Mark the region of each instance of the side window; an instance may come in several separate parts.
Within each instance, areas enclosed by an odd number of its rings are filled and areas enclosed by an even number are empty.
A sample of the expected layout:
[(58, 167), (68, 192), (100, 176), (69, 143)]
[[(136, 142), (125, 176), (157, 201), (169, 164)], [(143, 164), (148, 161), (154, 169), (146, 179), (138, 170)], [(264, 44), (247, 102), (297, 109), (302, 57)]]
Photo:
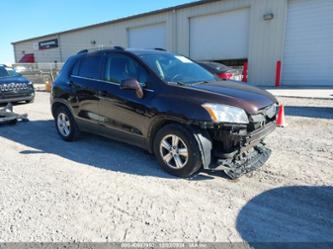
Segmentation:
[(99, 79), (100, 77), (100, 70), (101, 60), (101, 56), (97, 55), (88, 55), (80, 60), (80, 65), (78, 75), (82, 77), (90, 78), (95, 79)]
[(72, 75), (78, 76), (79, 74), (79, 70), (80, 60), (79, 60), (77, 61), (76, 61), (73, 67), (72, 71)]
[(116, 83), (120, 83), (122, 80), (131, 79), (133, 78), (137, 80), (143, 85), (147, 84), (148, 75), (147, 71), (136, 61), (128, 56), (120, 54), (114, 54), (108, 56), (106, 61), (105, 76), (105, 80)]

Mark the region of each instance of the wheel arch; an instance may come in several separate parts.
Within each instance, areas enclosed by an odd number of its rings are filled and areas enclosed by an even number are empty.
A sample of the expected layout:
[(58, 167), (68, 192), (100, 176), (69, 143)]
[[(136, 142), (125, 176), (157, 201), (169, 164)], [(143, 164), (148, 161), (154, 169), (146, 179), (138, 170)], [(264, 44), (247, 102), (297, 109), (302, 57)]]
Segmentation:
[(155, 118), (150, 127), (148, 131), (148, 149), (151, 154), (153, 151), (153, 146), (155, 137), (158, 131), (159, 130), (163, 127), (170, 124), (174, 124), (185, 125), (189, 123), (184, 120), (179, 118), (177, 118), (164, 116), (160, 116), (156, 118)]
[(56, 99), (58, 100), (54, 100), (51, 107), (51, 112), (53, 117), (55, 118), (55, 113), (56, 109), (57, 109), (62, 106), (66, 107), (71, 113), (74, 117), (74, 113), (70, 105), (65, 101), (61, 99)]
[(190, 122), (186, 122), (185, 120), (176, 118), (168, 117), (161, 117), (155, 121), (151, 127), (149, 131), (148, 138), (149, 144), (148, 148), (150, 153), (152, 153), (154, 149), (153, 150), (154, 140), (156, 135), (158, 131), (163, 127), (170, 124), (176, 124), (181, 125), (188, 129), (193, 133), (194, 137), (198, 144), (199, 149), (201, 154), (203, 169), (209, 169), (212, 162), (212, 155), (213, 143), (209, 133), (207, 130), (204, 130), (199, 127), (194, 125)]

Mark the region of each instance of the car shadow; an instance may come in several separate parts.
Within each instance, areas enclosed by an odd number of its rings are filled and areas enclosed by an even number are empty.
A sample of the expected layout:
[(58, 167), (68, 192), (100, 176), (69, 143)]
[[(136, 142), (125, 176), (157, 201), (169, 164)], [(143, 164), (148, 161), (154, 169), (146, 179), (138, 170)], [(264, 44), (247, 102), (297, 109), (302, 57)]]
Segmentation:
[[(56, 131), (53, 120), (42, 120), (38, 121), (32, 121), (25, 123), (20, 122), (13, 126), (9, 125), (0, 125), (0, 136), (31, 148), (18, 152), (27, 155), (44, 154), (44, 153), (57, 155), (66, 159), (87, 165), (108, 170), (143, 176), (150, 176), (173, 179), (178, 178), (168, 174), (161, 169), (154, 156), (150, 154), (142, 149), (129, 145), (98, 136), (87, 134), (83, 134), (80, 140), (73, 142), (66, 142), (62, 140)], [(200, 172), (190, 179), (195, 181), (202, 180), (214, 179), (217, 175), (208, 175), (207, 172)], [(226, 177), (222, 172), (219, 176)]]
[[(243, 239), (254, 248), (258, 249), (265, 248), (330, 248), (324, 243), (329, 242), (333, 247), (333, 187), (293, 186), (278, 188), (262, 193), (251, 200), (242, 208), (238, 215), (236, 223), (236, 228)], [(303, 243), (299, 247), (294, 243)], [(326, 247), (319, 247), (321, 245)]]
[(288, 116), (292, 116), (307, 117), (312, 118), (329, 119), (333, 119), (333, 108), (331, 107), (320, 107), (302, 106), (286, 106), (285, 109), (285, 114)]

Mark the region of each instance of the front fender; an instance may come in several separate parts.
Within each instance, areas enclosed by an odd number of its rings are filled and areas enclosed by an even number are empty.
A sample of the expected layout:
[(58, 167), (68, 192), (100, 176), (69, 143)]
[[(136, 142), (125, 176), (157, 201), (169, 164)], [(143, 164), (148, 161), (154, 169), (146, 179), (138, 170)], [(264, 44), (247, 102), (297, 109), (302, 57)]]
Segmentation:
[(155, 97), (151, 104), (155, 108), (157, 109), (157, 113), (165, 115), (169, 117), (174, 117), (178, 119), (184, 120), (189, 123), (198, 122), (211, 122), (211, 119), (208, 113), (201, 105), (206, 102), (201, 99), (189, 97), (179, 94), (172, 94), (165, 95), (161, 94), (157, 97)]

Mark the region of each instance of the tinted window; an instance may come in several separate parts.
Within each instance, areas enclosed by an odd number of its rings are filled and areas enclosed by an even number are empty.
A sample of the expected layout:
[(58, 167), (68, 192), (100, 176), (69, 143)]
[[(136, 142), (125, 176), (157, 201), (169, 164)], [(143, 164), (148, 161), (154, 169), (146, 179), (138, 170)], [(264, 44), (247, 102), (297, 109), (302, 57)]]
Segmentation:
[(140, 82), (142, 84), (146, 84), (147, 82), (148, 74), (146, 70), (136, 61), (128, 56), (120, 54), (112, 54), (114, 55), (109, 55), (106, 62), (105, 79), (106, 80), (112, 82), (119, 83), (123, 80), (129, 79), (133, 79), (133, 78)]
[(79, 75), (79, 70), (80, 60), (76, 61), (73, 67), (72, 72), (73, 75)]
[(93, 55), (88, 55), (80, 60), (79, 76), (89, 78), (95, 79), (99, 79), (100, 77), (100, 70), (101, 60), (101, 56)]

